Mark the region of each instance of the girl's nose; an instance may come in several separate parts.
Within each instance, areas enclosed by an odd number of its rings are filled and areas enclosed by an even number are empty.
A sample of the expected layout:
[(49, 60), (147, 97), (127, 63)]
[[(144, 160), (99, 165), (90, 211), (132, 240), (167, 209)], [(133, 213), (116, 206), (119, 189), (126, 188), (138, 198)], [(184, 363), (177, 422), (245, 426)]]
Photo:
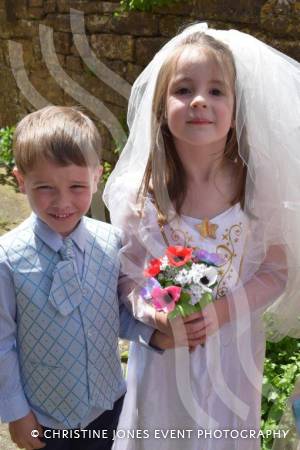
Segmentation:
[(205, 108), (207, 108), (207, 103), (205, 97), (202, 96), (202, 95), (198, 95), (194, 97), (191, 103), (191, 107), (194, 108), (200, 107)]

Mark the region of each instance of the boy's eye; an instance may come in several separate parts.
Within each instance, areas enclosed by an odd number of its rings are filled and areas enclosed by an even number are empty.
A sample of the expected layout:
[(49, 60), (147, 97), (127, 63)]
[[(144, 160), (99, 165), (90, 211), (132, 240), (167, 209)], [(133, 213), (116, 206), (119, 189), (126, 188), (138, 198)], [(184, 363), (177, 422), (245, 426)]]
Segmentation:
[(37, 189), (40, 190), (48, 190), (52, 189), (52, 187), (47, 185), (43, 185), (45, 186), (38, 186)]
[(212, 89), (211, 90), (211, 94), (215, 96), (219, 96), (223, 94), (222, 93), (220, 89), (216, 88)]
[(84, 185), (72, 185), (71, 188), (74, 189), (83, 189), (87, 187)]

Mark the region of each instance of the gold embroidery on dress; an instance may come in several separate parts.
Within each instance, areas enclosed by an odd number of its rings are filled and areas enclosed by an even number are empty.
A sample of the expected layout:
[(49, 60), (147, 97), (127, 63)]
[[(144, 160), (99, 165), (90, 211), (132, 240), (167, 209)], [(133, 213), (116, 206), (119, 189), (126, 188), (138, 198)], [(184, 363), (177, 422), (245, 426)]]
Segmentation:
[(230, 227), (225, 229), (225, 234), (221, 237), (225, 243), (217, 245), (216, 252), (225, 260), (224, 264), (220, 266), (219, 272), (220, 278), (217, 288), (217, 297), (225, 296), (229, 289), (228, 283), (236, 274), (233, 265), (233, 261), (236, 256), (235, 247), (238, 243), (240, 239), (242, 232), (242, 222), (239, 222), (239, 224), (235, 224)]

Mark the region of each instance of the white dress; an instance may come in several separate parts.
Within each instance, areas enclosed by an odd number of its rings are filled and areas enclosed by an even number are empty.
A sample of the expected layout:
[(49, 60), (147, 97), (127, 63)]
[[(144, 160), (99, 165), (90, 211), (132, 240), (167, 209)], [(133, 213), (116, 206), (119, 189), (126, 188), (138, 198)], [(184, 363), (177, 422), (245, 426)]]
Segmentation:
[[(223, 326), (219, 332), (208, 338), (204, 347), (198, 346), (192, 354), (184, 347), (159, 354), (138, 344), (131, 344), (128, 369), (128, 389), (113, 450), (259, 450), (260, 444), (259, 431), (262, 375), (265, 350), (265, 341), (260, 315), (251, 313), (245, 320), (231, 322)], [(165, 233), (170, 245), (186, 245), (200, 248), (221, 254), (225, 260), (220, 270), (216, 295), (221, 296), (236, 289), (242, 281), (250, 279), (253, 274), (253, 270), (246, 260), (245, 253), (250, 248), (248, 234), (248, 218), (237, 203), (210, 221), (217, 226), (216, 239), (200, 237), (197, 227), (201, 220), (184, 216), (165, 228)], [(154, 209), (149, 219), (155, 229), (156, 218)], [(156, 241), (160, 240), (162, 255), (166, 245), (158, 234)]]

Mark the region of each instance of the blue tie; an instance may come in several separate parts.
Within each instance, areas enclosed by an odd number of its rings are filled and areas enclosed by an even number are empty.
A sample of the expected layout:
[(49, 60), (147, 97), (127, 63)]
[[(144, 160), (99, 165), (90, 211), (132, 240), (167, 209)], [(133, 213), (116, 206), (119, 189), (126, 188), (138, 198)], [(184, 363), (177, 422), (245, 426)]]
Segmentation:
[(64, 316), (66, 316), (72, 312), (75, 308), (79, 306), (82, 300), (82, 296), (81, 283), (77, 272), (74, 249), (74, 246), (71, 238), (66, 238), (63, 242), (62, 248), (58, 252), (62, 259), (62, 260), (58, 262), (53, 272), (53, 280), (50, 291), (49, 299), (53, 306)]

